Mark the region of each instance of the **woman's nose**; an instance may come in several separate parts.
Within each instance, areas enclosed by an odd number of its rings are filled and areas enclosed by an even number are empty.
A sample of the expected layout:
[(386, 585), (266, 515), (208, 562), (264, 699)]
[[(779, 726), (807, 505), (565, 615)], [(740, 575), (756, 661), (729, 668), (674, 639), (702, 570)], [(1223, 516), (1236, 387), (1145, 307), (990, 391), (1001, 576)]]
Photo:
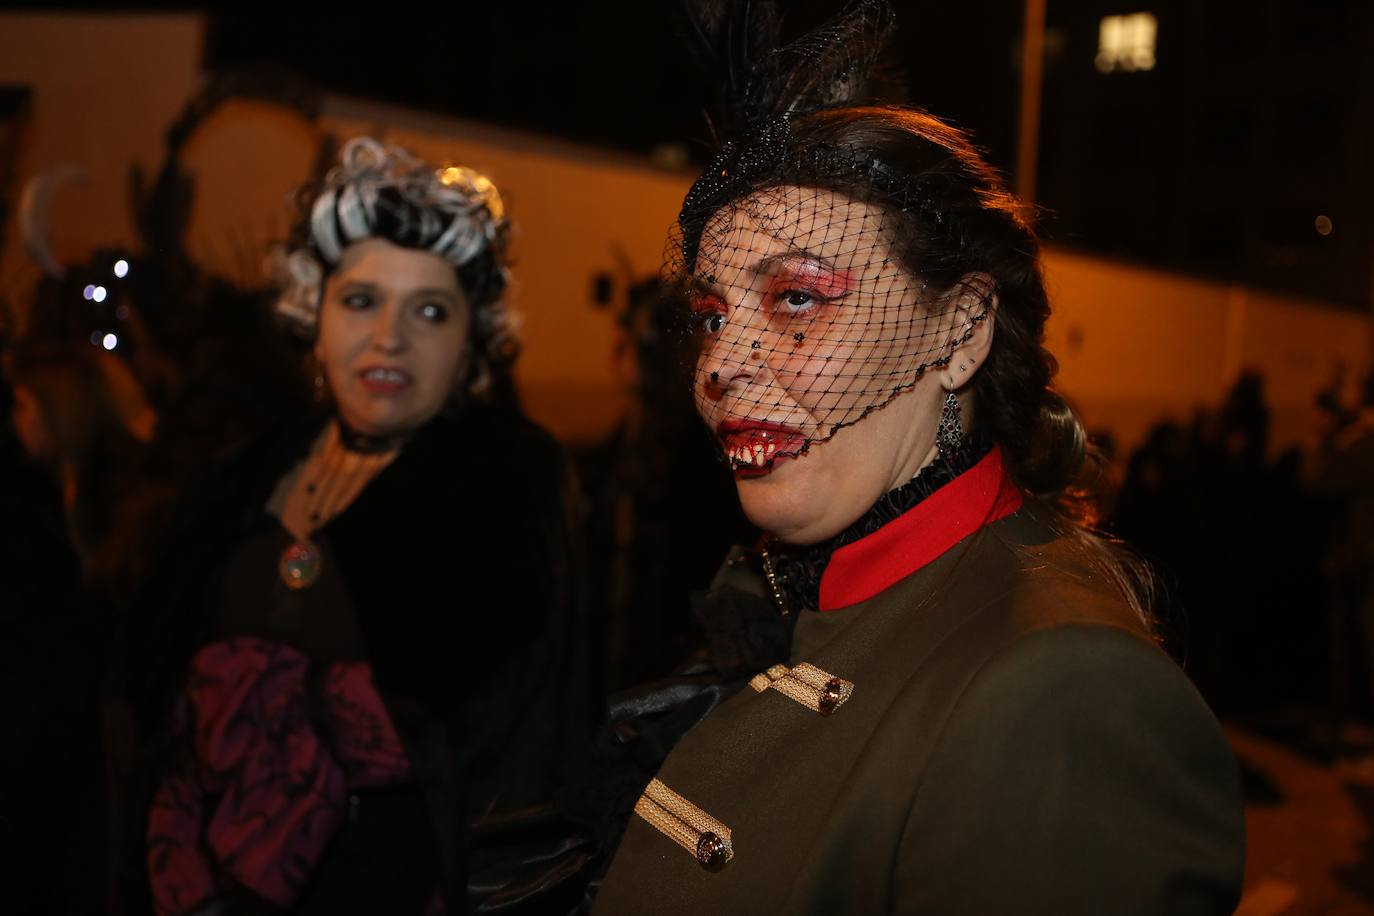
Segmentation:
[(402, 311), (398, 303), (389, 300), (375, 310), (371, 330), (372, 344), (374, 348), (384, 352), (393, 352), (404, 349), (406, 342)]
[(719, 399), (732, 389), (741, 388), (753, 382), (765, 368), (767, 330), (763, 323), (753, 319), (755, 310), (738, 309), (734, 312), (743, 319), (727, 320), (719, 333), (709, 341), (698, 367), (698, 376), (708, 394)]

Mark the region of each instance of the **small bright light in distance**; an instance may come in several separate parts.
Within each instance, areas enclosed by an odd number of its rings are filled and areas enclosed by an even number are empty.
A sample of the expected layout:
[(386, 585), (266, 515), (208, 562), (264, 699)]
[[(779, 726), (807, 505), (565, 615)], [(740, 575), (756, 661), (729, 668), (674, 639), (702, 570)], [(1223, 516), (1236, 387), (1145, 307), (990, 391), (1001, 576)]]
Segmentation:
[(121, 279), (127, 276), (129, 269), (128, 261), (121, 259), (114, 264), (113, 269), (114, 276)]
[(107, 291), (105, 287), (101, 286), (96, 286), (92, 292), (91, 298), (94, 302), (99, 303), (104, 302), (107, 297)]
[(1323, 214), (1316, 217), (1314, 224), (1315, 229), (1318, 234), (1322, 236), (1329, 236), (1332, 232), (1334, 228), (1333, 222), (1329, 216)]
[(88, 301), (92, 299), (94, 295), (96, 287), (88, 284), (83, 291), (83, 298)]
[(107, 333), (102, 340), (102, 345), (106, 351), (114, 350), (118, 344), (118, 339), (116, 335), (112, 333)]
[(1151, 13), (1142, 12), (1123, 15), (1106, 16), (1101, 19), (1099, 30), (1099, 47), (1095, 60), (1096, 68), (1102, 73), (1147, 71), (1155, 67), (1158, 26), (1157, 18)]

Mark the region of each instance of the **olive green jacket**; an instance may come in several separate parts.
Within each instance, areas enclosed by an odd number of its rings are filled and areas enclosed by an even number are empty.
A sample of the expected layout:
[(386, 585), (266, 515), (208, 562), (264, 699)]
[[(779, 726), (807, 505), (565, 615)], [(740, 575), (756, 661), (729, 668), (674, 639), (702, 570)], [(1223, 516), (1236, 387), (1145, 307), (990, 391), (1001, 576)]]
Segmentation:
[[(800, 612), (791, 659), (853, 684), (852, 692), (829, 716), (818, 713), (817, 690), (808, 706), (780, 689), (746, 689), (719, 707), (681, 741), (660, 770), (659, 781), (727, 829), (732, 858), (715, 872), (641, 816), (633, 816), (596, 902), (595, 914), (1054, 914), (1230, 914), (1239, 899), (1244, 850), (1242, 797), (1236, 764), (1210, 710), (1074, 538), (1057, 534), (1030, 503), (1010, 516), (985, 526), (882, 592), (842, 610)], [(763, 591), (766, 585), (741, 563), (726, 569), (715, 587)]]

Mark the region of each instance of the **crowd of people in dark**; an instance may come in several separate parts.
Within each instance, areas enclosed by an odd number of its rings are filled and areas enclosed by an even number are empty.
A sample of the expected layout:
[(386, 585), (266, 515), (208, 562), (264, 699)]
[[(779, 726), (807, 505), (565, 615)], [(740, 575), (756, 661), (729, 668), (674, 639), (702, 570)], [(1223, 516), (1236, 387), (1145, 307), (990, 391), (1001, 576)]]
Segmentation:
[[(6, 420), (0, 440), (0, 562), (7, 585), (0, 611), (5, 620), (5, 730), (17, 752), (5, 756), (4, 886), (29, 885), (37, 874), (51, 897), (44, 912), (104, 912), (109, 889), (105, 877), (112, 844), (107, 813), (111, 744), (127, 731), (109, 718), (108, 690), (124, 627), (146, 577), (169, 572), (156, 558), (183, 488), (263, 424), (301, 403), (295, 370), (274, 376), (284, 344), (257, 322), (253, 295), (220, 287), (202, 314), (230, 325), (200, 338), (202, 344), (167, 350), (148, 338), (127, 337), (114, 353), (73, 334), (48, 333), (43, 315), (22, 344), (7, 339), (4, 349), (5, 380), (0, 393)], [(81, 289), (47, 279), (34, 298), (38, 306), (60, 306), (64, 297), (81, 301)], [(145, 297), (125, 294), (119, 301), (133, 313)], [(135, 262), (129, 272), (157, 271), (157, 264)]]
[(1150, 561), (1157, 575), (1157, 607), (1168, 644), (1216, 709), (1237, 716), (1271, 713), (1283, 707), (1326, 711), (1334, 720), (1367, 720), (1371, 712), (1369, 587), (1371, 563), (1366, 515), (1374, 481), (1369, 425), (1374, 389), (1366, 383), (1360, 403), (1341, 404), (1336, 385), (1311, 406), (1314, 426), (1308, 447), (1273, 448), (1262, 375), (1247, 371), (1219, 407), (1199, 410), (1186, 422), (1167, 420), (1155, 426), (1140, 447), (1125, 459), (1109, 527)]

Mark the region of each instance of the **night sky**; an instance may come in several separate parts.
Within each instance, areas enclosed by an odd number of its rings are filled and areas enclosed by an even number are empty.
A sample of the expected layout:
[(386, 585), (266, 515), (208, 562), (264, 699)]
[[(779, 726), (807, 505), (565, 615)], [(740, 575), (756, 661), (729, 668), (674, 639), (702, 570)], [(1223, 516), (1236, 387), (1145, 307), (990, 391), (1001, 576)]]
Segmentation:
[[(686, 142), (698, 156), (708, 135), (704, 114), (711, 101), (706, 87), (710, 77), (686, 54), (677, 0), (609, 0), (595, 3), (454, 4), (452, 13), (397, 13), (368, 20), (364, 29), (354, 17), (297, 17), (266, 27), (261, 17), (226, 11), (214, 17), (208, 53), (211, 66), (241, 66), (266, 63), (289, 69), (331, 89), (644, 153), (663, 143)], [(999, 161), (1010, 161), (1017, 81), (1013, 57), (1021, 6), (1013, 0), (958, 4), (929, 2), (899, 4), (899, 31), (889, 55), (891, 68), (900, 71), (912, 101), (974, 129)], [(789, 25), (803, 28), (836, 8), (835, 4), (793, 0), (787, 4)]]

